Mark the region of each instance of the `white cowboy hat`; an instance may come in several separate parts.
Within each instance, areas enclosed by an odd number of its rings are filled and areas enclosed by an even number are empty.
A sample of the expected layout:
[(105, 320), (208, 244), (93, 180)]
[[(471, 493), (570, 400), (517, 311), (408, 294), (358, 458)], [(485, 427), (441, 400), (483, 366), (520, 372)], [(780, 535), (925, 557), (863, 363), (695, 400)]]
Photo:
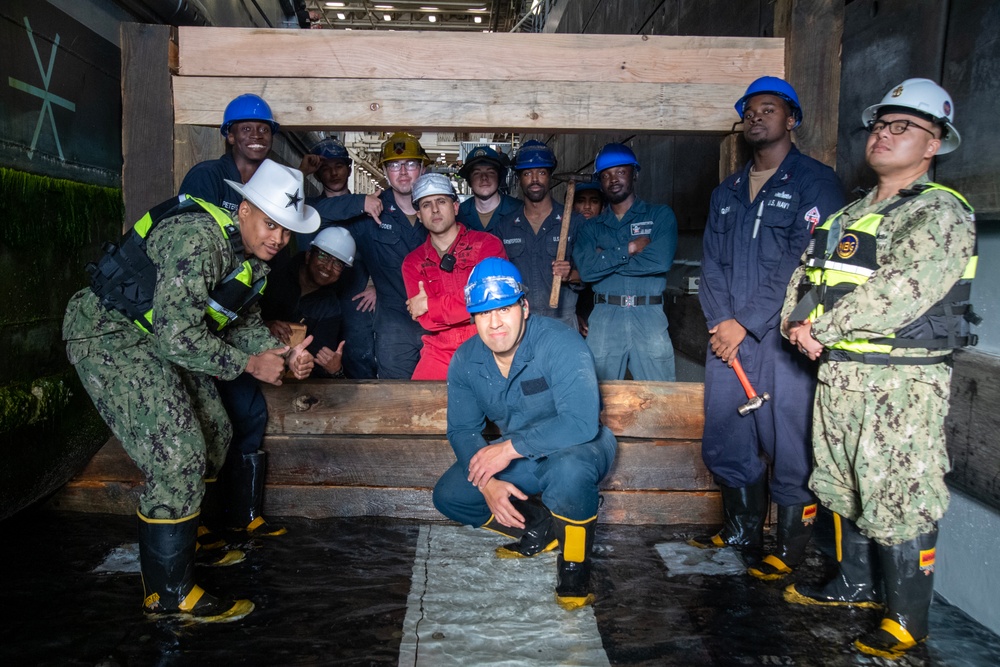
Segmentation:
[(244, 198), (263, 211), (272, 221), (293, 232), (302, 233), (311, 233), (316, 231), (320, 224), (320, 216), (314, 208), (304, 204), (304, 178), (301, 171), (281, 165), (269, 159), (265, 159), (248, 182), (243, 184), (228, 179), (224, 181), (241, 194)]

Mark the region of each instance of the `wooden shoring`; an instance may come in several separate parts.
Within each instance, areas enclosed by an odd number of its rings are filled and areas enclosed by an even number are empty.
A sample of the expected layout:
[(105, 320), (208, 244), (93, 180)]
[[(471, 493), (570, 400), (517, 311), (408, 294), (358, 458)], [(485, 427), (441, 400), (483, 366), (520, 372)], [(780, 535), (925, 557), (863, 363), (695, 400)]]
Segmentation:
[(178, 29), (178, 73), (173, 82), (175, 122), (180, 125), (217, 125), (226, 105), (237, 94), (249, 92), (263, 96), (282, 125), (291, 130), (330, 129), (384, 130), (401, 128), (460, 131), (582, 132), (605, 131), (727, 133), (733, 124), (732, 103), (757, 76), (784, 74), (784, 39), (764, 38), (474, 33), (301, 31), (184, 27)]

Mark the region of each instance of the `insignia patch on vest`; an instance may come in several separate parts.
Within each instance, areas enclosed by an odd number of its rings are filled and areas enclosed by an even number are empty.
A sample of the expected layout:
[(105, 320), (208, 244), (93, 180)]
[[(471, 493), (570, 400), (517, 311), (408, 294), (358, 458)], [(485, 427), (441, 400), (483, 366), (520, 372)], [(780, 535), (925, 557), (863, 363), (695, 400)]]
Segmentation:
[(843, 259), (847, 259), (853, 256), (856, 252), (859, 246), (859, 240), (857, 236), (851, 232), (843, 236), (839, 242), (837, 248), (837, 255)]
[(543, 376), (538, 378), (525, 380), (521, 382), (521, 388), (523, 395), (527, 396), (543, 392), (549, 388), (547, 382)]

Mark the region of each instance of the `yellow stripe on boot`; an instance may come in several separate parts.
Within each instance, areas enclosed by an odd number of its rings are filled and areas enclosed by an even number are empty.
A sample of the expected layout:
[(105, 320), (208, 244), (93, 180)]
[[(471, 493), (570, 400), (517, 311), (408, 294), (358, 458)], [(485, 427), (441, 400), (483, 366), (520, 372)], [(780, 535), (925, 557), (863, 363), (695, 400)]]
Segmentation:
[(770, 581), (779, 579), (784, 577), (791, 573), (792, 569), (785, 564), (779, 557), (773, 554), (769, 554), (763, 560), (760, 567), (750, 567), (747, 571), (750, 575), (764, 581)]
[(854, 645), (857, 649), (866, 654), (893, 660), (901, 658), (907, 651), (926, 639), (915, 640), (911, 634), (895, 620), (890, 618), (883, 618), (878, 630), (871, 634), (855, 640)]

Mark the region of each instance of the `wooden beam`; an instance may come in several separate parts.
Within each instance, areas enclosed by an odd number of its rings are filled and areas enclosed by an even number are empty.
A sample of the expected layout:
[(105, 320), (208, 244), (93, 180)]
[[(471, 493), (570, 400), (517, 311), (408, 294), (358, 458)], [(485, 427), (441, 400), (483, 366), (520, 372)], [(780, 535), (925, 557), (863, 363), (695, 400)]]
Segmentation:
[(305, 73), (318, 78), (362, 79), (483, 80), (601, 83), (684, 83), (733, 84), (744, 87), (762, 73), (783, 76), (784, 40), (775, 38), (507, 33), (447, 33), (439, 31), (403, 32), (361, 31), (314, 31), (197, 27), (179, 27), (178, 72), (184, 77), (209, 77), (232, 76), (234, 72), (252, 72), (254, 77), (285, 78), (291, 73)]
[(553, 85), (532, 81), (391, 79), (249, 78), (229, 77), (173, 77), (175, 120), (180, 125), (217, 125), (234, 91), (255, 93), (265, 98), (284, 128), (291, 130), (384, 130), (407, 128), (442, 131), (463, 131), (580, 132), (584, 131), (681, 132), (708, 134), (731, 132), (734, 117), (732, 103), (744, 93), (747, 83), (619, 83), (565, 82)]
[(993, 355), (967, 350), (960, 350), (955, 353), (949, 414), (946, 420), (946, 435), (952, 470), (946, 478), (948, 482), (995, 509), (1000, 509), (1000, 451), (996, 446), (996, 437), (1000, 430), (1000, 384), (996, 381), (1000, 374), (1000, 359)]
[(122, 180), (125, 208), (125, 226), (126, 230), (149, 209), (175, 194), (171, 157), (174, 153), (173, 110), (171, 102), (170, 53), (170, 26), (121, 23), (122, 137), (123, 164)]
[[(447, 388), (445, 382), (376, 381), (337, 381), (309, 380), (263, 387), (270, 415), (267, 432), (273, 435), (316, 435), (443, 436), (447, 429)], [(703, 385), (693, 383), (638, 382), (601, 382), (601, 393), (604, 406), (601, 419), (619, 437), (667, 439), (700, 439), (703, 428)]]

